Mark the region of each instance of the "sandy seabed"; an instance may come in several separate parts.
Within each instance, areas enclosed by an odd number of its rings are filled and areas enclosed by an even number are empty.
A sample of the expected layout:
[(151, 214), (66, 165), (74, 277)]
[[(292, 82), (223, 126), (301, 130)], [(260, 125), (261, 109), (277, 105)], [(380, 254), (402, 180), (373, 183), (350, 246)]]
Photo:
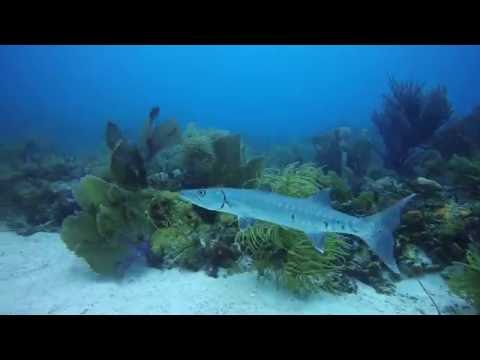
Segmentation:
[[(395, 295), (382, 295), (363, 283), (358, 283), (358, 290), (356, 294), (335, 295), (327, 293), (320, 293), (307, 299), (299, 299), (277, 288), (271, 283), (258, 281), (255, 273), (243, 273), (225, 277), (213, 278), (202, 272), (189, 272), (176, 270), (161, 270), (150, 268), (136, 268), (121, 280), (104, 279), (92, 272), (83, 260), (77, 257), (65, 247), (58, 234), (38, 233), (28, 237), (19, 236), (11, 232), (0, 232), (0, 314), (432, 314), (438, 311), (417, 281), (410, 279), (399, 281)], [(420, 278), (423, 284), (435, 301), (442, 313), (470, 314), (474, 311), (463, 299), (451, 294), (444, 280), (437, 273)]]

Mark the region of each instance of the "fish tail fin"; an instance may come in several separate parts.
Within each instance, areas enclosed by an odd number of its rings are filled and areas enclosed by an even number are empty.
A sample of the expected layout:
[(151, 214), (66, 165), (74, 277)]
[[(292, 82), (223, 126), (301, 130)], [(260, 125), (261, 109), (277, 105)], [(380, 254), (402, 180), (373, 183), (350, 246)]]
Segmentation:
[(402, 210), (406, 205), (416, 194), (412, 194), (400, 200), (392, 206), (376, 214), (364, 218), (366, 222), (367, 231), (364, 232), (361, 237), (378, 257), (385, 263), (389, 269), (398, 274), (400, 273), (394, 255), (394, 241), (393, 232), (400, 222), (400, 218)]

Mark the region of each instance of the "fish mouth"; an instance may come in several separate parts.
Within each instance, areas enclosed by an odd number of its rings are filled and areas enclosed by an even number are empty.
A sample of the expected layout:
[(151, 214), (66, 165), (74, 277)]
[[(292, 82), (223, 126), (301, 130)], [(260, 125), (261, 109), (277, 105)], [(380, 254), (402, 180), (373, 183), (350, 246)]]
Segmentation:
[(179, 197), (183, 200), (188, 200), (188, 198), (185, 191), (181, 190), (183, 191), (179, 191)]

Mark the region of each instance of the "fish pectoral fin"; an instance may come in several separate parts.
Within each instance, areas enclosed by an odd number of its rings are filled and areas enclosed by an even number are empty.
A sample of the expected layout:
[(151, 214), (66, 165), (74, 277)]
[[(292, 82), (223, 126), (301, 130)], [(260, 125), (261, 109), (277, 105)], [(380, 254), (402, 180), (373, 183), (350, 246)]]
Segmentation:
[(320, 233), (313, 233), (307, 234), (307, 236), (312, 243), (315, 249), (321, 253), (325, 252), (324, 251), (324, 246), (326, 235), (328, 233), (322, 232)]
[(239, 216), (238, 219), (239, 226), (240, 230), (243, 230), (249, 227), (254, 225), (256, 221), (255, 219), (247, 217), (243, 217)]

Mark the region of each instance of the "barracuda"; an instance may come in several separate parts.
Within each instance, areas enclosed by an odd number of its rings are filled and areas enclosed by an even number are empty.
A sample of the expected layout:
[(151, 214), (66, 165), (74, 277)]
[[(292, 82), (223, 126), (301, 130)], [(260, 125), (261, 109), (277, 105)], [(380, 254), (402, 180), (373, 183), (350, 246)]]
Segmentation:
[(323, 190), (309, 198), (299, 198), (284, 196), (276, 193), (245, 189), (221, 188), (206, 188), (202, 189), (182, 190), (179, 196), (184, 200), (206, 209), (232, 214), (238, 217), (240, 229), (244, 229), (253, 224), (255, 220), (260, 220), (305, 232), (317, 250), (323, 252), (325, 233), (331, 232), (355, 235), (362, 239), (383, 262), (395, 273), (400, 273), (394, 255), (394, 239), (392, 233), (399, 224), (401, 212), (405, 206), (416, 194), (412, 194), (402, 199), (392, 206), (376, 214), (365, 217), (355, 217), (333, 209), (330, 203), (330, 189)]

